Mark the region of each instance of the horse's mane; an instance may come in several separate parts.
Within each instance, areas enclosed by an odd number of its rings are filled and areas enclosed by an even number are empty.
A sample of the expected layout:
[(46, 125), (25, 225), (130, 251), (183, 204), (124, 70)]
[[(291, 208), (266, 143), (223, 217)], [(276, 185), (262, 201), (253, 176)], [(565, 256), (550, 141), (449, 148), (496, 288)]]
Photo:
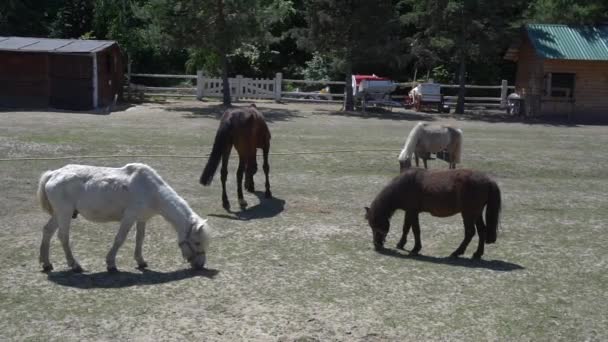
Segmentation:
[(137, 172), (143, 175), (158, 186), (159, 193), (163, 198), (167, 200), (167, 204), (169, 205), (179, 212), (185, 217), (192, 215), (193, 211), (185, 199), (182, 198), (153, 168), (145, 164), (139, 163), (133, 163), (123, 166), (127, 171), (132, 173)]
[(377, 215), (390, 218), (396, 210), (400, 201), (399, 198), (403, 193), (403, 188), (406, 183), (411, 183), (419, 172), (425, 172), (424, 170), (415, 168), (413, 169), (409, 169), (394, 178), (381, 190), (372, 202), (370, 208), (373, 212), (373, 215)]
[(416, 126), (411, 130), (407, 138), (404, 146), (399, 156), (399, 161), (404, 161), (412, 156), (414, 152), (420, 133), (424, 127), (425, 123), (419, 121)]

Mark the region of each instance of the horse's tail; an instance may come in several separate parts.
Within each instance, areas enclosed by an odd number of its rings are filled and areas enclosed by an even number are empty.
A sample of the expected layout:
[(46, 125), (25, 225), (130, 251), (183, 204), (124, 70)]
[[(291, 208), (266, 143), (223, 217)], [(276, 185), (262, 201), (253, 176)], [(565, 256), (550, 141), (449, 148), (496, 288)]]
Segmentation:
[(419, 137), (425, 124), (422, 122), (418, 122), (416, 126), (411, 130), (407, 138), (403, 148), (399, 156), (399, 161), (404, 161), (410, 157), (413, 153), (415, 149)]
[(453, 137), (455, 137), (454, 142), (454, 153), (453, 162), (456, 164), (461, 163), (462, 145), (463, 139), (463, 135), (462, 130), (455, 128), (453, 130)]
[(501, 194), (500, 189), (495, 181), (491, 181), (488, 196), (488, 200), (486, 210), (486, 243), (495, 243), (497, 236), (497, 230), (499, 222), (499, 218), (501, 209)]
[(229, 121), (222, 121), (217, 131), (211, 154), (205, 167), (201, 175), (200, 180), (200, 184), (207, 186), (212, 183), (211, 182), (219, 164), (224, 150), (227, 145), (231, 142), (230, 137), (231, 125)]
[(53, 213), (52, 207), (49, 201), (46, 193), (45, 186), (48, 181), (53, 174), (53, 171), (47, 171), (41, 175), (38, 186), (37, 195), (40, 204), (43, 210), (52, 215)]

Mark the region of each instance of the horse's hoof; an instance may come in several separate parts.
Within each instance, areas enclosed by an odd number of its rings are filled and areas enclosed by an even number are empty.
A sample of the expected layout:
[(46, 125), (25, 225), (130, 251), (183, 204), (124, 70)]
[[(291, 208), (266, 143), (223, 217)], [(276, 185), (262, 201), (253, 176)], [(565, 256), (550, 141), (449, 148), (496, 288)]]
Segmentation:
[(480, 260), (482, 256), (482, 254), (474, 253), (472, 257), (473, 260)]
[(419, 256), (419, 251), (415, 250), (411, 250), (413, 251), (410, 251), (409, 256)]
[(137, 268), (140, 269), (146, 269), (148, 266), (149, 265), (145, 262), (141, 262), (143, 263), (139, 263)]
[(404, 250), (405, 243), (398, 243), (396, 246), (397, 249)]
[(459, 254), (455, 252), (451, 254), (450, 253), (450, 258), (455, 259), (459, 258), (460, 254)]
[(244, 200), (239, 200), (239, 207), (240, 205), (241, 209), (245, 209), (248, 205), (248, 203)]
[(270, 191), (269, 190), (265, 192), (265, 198), (270, 199), (268, 198), (272, 198), (272, 195)]
[(47, 273), (53, 270), (53, 268), (52, 264), (48, 264), (50, 265), (44, 265), (43, 268), (43, 272)]
[(82, 273), (83, 271), (82, 267), (78, 265), (74, 267), (72, 267), (72, 272), (75, 273)]
[(111, 266), (113, 267), (108, 266), (107, 269), (108, 273), (118, 273), (118, 270), (116, 266)]

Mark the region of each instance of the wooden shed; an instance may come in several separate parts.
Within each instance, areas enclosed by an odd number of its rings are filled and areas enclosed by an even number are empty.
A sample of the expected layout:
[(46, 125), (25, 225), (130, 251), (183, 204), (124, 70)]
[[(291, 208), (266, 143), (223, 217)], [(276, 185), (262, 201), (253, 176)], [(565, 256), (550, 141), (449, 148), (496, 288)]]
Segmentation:
[(61, 109), (84, 110), (106, 107), (122, 96), (123, 78), (123, 67), (121, 51), (117, 43), (113, 41), (49, 39), (41, 38), (11, 37), (0, 37), (0, 106), (9, 107), (45, 108), (49, 107)]
[(524, 93), (526, 115), (565, 115), (575, 118), (588, 118), (608, 120), (608, 26), (579, 26), (536, 24), (531, 24), (524, 26), (520, 39), (506, 52), (505, 59), (517, 62), (516, 92)]

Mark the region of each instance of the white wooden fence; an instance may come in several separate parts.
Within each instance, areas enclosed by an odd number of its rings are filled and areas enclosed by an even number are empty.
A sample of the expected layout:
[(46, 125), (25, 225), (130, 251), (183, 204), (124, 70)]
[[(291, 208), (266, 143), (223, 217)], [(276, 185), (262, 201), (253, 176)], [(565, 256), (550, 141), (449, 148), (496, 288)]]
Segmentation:
[[(320, 91), (312, 92), (292, 91), (284, 91), (284, 84), (297, 85), (316, 85), (320, 88), (336, 85), (345, 86), (345, 81), (326, 81), (283, 79), (281, 73), (277, 73), (273, 79), (248, 78), (238, 75), (234, 78), (229, 78), (230, 94), (235, 100), (242, 99), (271, 99), (285, 101), (297, 101), (335, 103), (342, 103), (345, 93), (332, 93)], [(187, 97), (201, 99), (205, 97), (223, 97), (222, 78), (206, 78), (201, 70), (195, 75), (132, 74), (127, 75), (128, 83), (126, 90), (129, 95), (138, 94), (143, 96), (158, 97)], [(469, 107), (476, 106), (488, 108), (505, 108), (507, 103), (507, 94), (515, 87), (507, 85), (507, 80), (503, 80), (500, 85), (464, 85), (467, 90), (489, 89), (497, 92), (497, 96), (483, 97), (465, 96), (465, 105)], [(132, 78), (152, 78), (183, 79), (190, 83), (196, 79), (195, 85), (189, 86), (167, 87), (151, 87), (139, 85), (132, 82)], [(458, 96), (443, 96), (448, 105), (454, 105)], [(399, 88), (411, 89), (417, 83), (411, 82), (399, 83)], [(441, 88), (458, 88), (458, 85), (448, 84), (441, 84)], [(402, 101), (406, 95), (393, 95), (393, 99)]]

